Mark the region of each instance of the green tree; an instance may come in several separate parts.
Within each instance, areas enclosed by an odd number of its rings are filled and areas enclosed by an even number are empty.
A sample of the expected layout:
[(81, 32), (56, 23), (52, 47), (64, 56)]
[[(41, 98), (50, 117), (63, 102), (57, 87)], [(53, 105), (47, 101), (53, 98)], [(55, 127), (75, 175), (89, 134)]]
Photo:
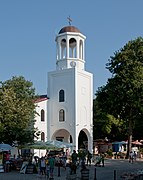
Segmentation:
[(99, 99), (101, 99), (102, 95), (100, 94), (95, 100), (94, 98), (93, 105), (93, 109), (94, 115), (93, 113), (94, 123), (94, 129), (93, 133), (94, 139), (105, 139), (103, 138), (108, 137), (108, 139), (111, 139), (115, 141), (118, 140), (123, 140), (125, 134), (124, 129), (124, 125), (123, 120), (119, 119), (120, 118), (116, 118), (112, 115), (107, 113), (109, 112), (107, 110), (106, 112), (103, 106), (104, 101), (102, 102), (98, 102), (98, 99)]
[(96, 94), (97, 96), (97, 100), (99, 104), (99, 107), (105, 112), (112, 115), (116, 118), (124, 121), (124, 127), (126, 127), (126, 131), (128, 136), (128, 156), (130, 149), (131, 151), (131, 144), (133, 132), (136, 126), (136, 124), (143, 124), (142, 120), (143, 112), (143, 39), (142, 37), (138, 37), (137, 39), (129, 41), (125, 46), (118, 51), (114, 53), (114, 56), (111, 56), (108, 63), (106, 64), (106, 68), (112, 73), (112, 77), (108, 79), (107, 85), (100, 88), (99, 88)]
[(35, 128), (34, 130), (34, 117), (36, 112), (35, 111), (35, 106), (34, 101), (36, 97), (32, 82), (25, 80), (24, 77), (20, 76), (21, 77), (11, 77), (13, 78), (4, 82), (0, 82), (0, 141), (3, 142), (11, 144), (15, 141), (17, 141), (19, 145), (29, 142), (33, 141), (36, 130)]
[(100, 108), (98, 105), (100, 102), (97, 101), (97, 99), (94, 99), (93, 106), (94, 104), (94, 111), (93, 109), (94, 115), (93, 114), (94, 122), (94, 139), (105, 139), (103, 138), (108, 137), (108, 139), (117, 140), (121, 140), (123, 139), (125, 134), (124, 129), (124, 125), (123, 121), (117, 118), (116, 118), (112, 115), (111, 115), (104, 111), (106, 110)]

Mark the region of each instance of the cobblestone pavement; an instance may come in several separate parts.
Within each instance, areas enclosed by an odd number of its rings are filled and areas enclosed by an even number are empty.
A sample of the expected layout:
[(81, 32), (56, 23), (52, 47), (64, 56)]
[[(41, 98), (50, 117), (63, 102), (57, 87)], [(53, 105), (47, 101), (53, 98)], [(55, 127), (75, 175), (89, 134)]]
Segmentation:
[[(96, 178), (96, 180), (115, 180), (115, 176), (116, 178), (116, 180), (121, 180), (120, 176), (125, 172), (131, 172), (143, 169), (143, 161), (137, 161), (132, 164), (127, 161), (129, 160), (114, 160), (109, 159), (105, 160), (105, 167), (95, 167), (93, 163), (92, 165), (87, 167), (89, 170), (89, 180), (95, 180), (95, 176)], [(44, 176), (42, 177), (37, 174), (21, 174), (18, 172), (14, 172), (15, 171), (11, 172), (5, 173), (0, 173), (0, 180), (46, 180), (46, 177)], [(58, 171), (57, 166), (54, 170), (54, 180), (66, 180), (66, 179), (70, 180), (70, 177), (68, 177), (69, 172), (69, 168), (66, 169), (60, 168), (60, 177), (58, 177)], [(80, 173), (81, 168), (79, 167), (78, 166), (77, 173), (77, 178), (74, 179), (81, 179), (81, 171)], [(96, 177), (95, 175), (96, 173)], [(116, 176), (115, 175), (116, 173)]]

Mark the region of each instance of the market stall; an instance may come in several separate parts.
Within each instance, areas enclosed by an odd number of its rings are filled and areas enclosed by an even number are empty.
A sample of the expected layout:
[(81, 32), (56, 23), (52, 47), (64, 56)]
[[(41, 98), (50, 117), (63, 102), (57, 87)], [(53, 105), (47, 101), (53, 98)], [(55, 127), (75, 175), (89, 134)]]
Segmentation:
[(9, 165), (10, 151), (12, 148), (13, 147), (8, 144), (1, 143), (0, 146), (0, 172), (9, 172)]
[(1, 150), (0, 151), (0, 173), (3, 172), (4, 172), (3, 159), (3, 154)]

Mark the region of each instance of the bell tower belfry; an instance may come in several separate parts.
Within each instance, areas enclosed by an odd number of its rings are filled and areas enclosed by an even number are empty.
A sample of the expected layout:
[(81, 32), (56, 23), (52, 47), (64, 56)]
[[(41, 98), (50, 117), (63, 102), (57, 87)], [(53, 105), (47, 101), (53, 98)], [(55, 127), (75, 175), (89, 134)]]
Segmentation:
[(84, 58), (85, 51), (84, 53), (85, 45), (85, 36), (81, 34), (79, 30), (73, 26), (68, 26), (63, 28), (62, 28), (56, 38), (57, 48), (57, 60), (56, 65), (57, 70), (59, 70), (74, 67), (76, 66), (78, 69), (83, 70), (84, 70), (84, 66), (85, 62)]
[[(85, 70), (85, 41), (86, 37), (79, 31), (79, 29), (73, 26), (64, 26), (59, 32), (56, 37), (56, 70), (48, 73), (48, 118), (47, 139), (52, 140), (57, 139), (66, 142), (74, 143), (76, 151), (79, 147), (80, 149), (79, 139), (80, 133), (83, 132), (86, 136), (88, 143), (88, 150), (92, 151), (93, 137), (93, 79), (93, 75)], [(80, 140), (82, 140), (81, 136)]]

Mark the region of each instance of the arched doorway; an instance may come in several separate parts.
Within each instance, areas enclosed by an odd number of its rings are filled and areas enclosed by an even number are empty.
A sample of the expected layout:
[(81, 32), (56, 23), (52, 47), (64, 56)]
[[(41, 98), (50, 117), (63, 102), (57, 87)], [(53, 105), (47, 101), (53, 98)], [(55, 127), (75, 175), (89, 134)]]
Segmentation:
[(86, 134), (82, 129), (79, 134), (78, 141), (78, 149), (82, 149), (80, 148), (84, 149), (88, 149), (88, 138)]
[(56, 131), (55, 131), (52, 136), (51, 139), (52, 140), (57, 140), (69, 143), (72, 143), (73, 139), (72, 141), (72, 137), (69, 132), (65, 129), (60, 129)]

